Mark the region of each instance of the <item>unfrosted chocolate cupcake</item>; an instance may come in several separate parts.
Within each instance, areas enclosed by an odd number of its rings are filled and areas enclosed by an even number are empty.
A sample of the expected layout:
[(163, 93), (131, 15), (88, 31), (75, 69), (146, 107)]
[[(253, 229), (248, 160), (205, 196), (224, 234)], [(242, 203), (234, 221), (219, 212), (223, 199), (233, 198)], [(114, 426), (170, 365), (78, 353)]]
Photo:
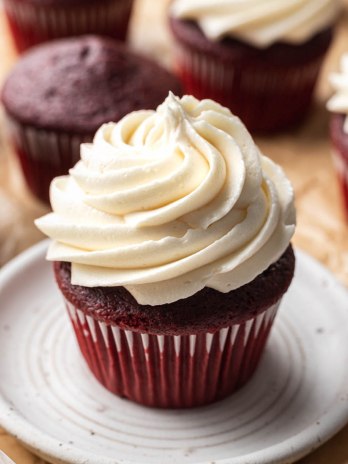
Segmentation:
[(51, 186), (52, 213), (38, 220), (37, 226), (53, 239), (47, 257), (54, 262), (56, 279), (65, 301), (81, 351), (95, 377), (112, 392), (145, 405), (159, 407), (190, 407), (206, 404), (226, 396), (245, 384), (255, 370), (261, 356), (280, 302), (292, 279), (294, 271), (294, 255), (289, 243), (295, 227), (295, 218), (292, 187), (280, 168), (260, 153), (242, 123), (225, 108), (210, 100), (199, 101), (189, 95), (180, 99), (171, 95), (155, 111), (132, 112), (118, 123), (104, 125), (97, 133), (92, 145), (82, 146), (82, 159), (66, 176), (55, 179)]
[(338, 0), (326, 0), (322, 2), (315, 0), (294, 2), (287, 0), (276, 2), (265, 0), (262, 4), (257, 1), (242, 2), (235, 0), (231, 0), (218, 4), (198, 0), (173, 0), (171, 4), (170, 17), (170, 26), (175, 42), (174, 48), (178, 74), (182, 80), (185, 92), (194, 95), (198, 98), (211, 98), (230, 108), (246, 125), (250, 131), (270, 132), (289, 128), (302, 120), (309, 109), (315, 85), (321, 65), (331, 42), (338, 12)]
[(81, 143), (90, 141), (101, 124), (111, 121), (117, 121), (131, 111), (142, 109), (154, 109), (161, 103), (170, 90), (180, 93), (180, 85), (175, 77), (154, 62), (131, 51), (121, 43), (108, 39), (92, 36), (85, 36), (80, 38), (66, 39), (36, 47), (23, 56), (17, 63), (5, 82), (2, 93), (2, 97), (14, 145), (21, 164), (26, 182), (33, 193), (42, 200), (47, 202), (50, 181), (56, 176), (66, 173), (79, 159), (79, 148)]
[(133, 3), (133, 0), (4, 0), (5, 10), (16, 47), (21, 52), (37, 44), (56, 39), (87, 34), (95, 34), (107, 36), (115, 39), (124, 40), (126, 36)]

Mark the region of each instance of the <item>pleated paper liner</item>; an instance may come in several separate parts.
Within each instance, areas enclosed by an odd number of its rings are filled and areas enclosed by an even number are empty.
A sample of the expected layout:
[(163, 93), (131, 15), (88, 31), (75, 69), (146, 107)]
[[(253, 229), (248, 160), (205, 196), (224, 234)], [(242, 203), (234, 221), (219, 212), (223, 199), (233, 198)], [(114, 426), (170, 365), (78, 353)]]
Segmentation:
[(49, 204), (49, 190), (50, 184), (53, 178), (58, 176), (67, 174), (69, 169), (80, 159), (80, 143), (91, 142), (93, 138), (93, 134), (89, 135), (82, 135), (65, 132), (51, 131), (36, 128), (32, 126), (18, 123), (8, 116), (6, 120), (12, 142), (21, 167), (24, 178), (29, 189), (35, 197), (45, 203)]
[(212, 333), (202, 333), (186, 335), (156, 335), (125, 330), (96, 320), (66, 301), (66, 305), (77, 339), (81, 352), (94, 375), (108, 390), (120, 396), (148, 406), (167, 408), (183, 408), (204, 405), (226, 397), (246, 383), (256, 369), (265, 345), (280, 302), (270, 307), (255, 317), (240, 324), (235, 324)]
[(347, 222), (348, 220), (348, 133), (345, 132), (344, 127), (345, 121), (348, 116), (344, 114), (332, 113), (330, 121), (330, 134), (332, 147), (331, 152), (333, 161), (337, 175), (340, 189), (343, 201), (343, 206)]
[(176, 61), (177, 73), (182, 81), (185, 93), (193, 95), (199, 99), (210, 98), (231, 109), (231, 111), (239, 117), (250, 131), (265, 132), (270, 132), (288, 128), (302, 121), (309, 109), (316, 81), (322, 63), (323, 57), (313, 59), (297, 67), (291, 66), (273, 66), (269, 63), (247, 61), (223, 62), (204, 53), (181, 44), (176, 44)]
[(34, 45), (51, 40), (64, 37), (76, 36), (86, 34), (95, 34), (108, 36), (120, 40), (125, 40), (132, 8), (133, 0), (98, 0), (91, 2), (76, 2), (72, 5), (66, 2), (60, 5), (49, 5), (33, 3), (21, 0), (4, 0), (4, 5), (15, 44), (19, 52), (23, 51)]

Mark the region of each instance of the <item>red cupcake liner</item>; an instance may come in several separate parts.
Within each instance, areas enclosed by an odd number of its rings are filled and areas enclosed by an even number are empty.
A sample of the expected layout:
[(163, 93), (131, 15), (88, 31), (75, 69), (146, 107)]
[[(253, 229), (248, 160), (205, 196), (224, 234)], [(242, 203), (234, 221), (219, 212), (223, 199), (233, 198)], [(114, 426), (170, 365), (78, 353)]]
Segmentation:
[(110, 391), (120, 396), (148, 406), (167, 408), (181, 408), (199, 406), (224, 398), (245, 384), (256, 369), (268, 337), (280, 301), (255, 317), (240, 324), (235, 324), (212, 333), (200, 333), (188, 335), (156, 335), (125, 330), (115, 325), (109, 325), (95, 319), (65, 300), (67, 309), (75, 332), (80, 349), (90, 369), (99, 382)]
[(317, 57), (297, 66), (273, 66), (268, 62), (245, 60), (223, 61), (177, 42), (175, 50), (177, 67), (177, 72), (183, 84), (185, 92), (193, 95), (199, 99), (208, 98), (215, 100), (227, 107), (240, 118), (250, 131), (269, 132), (287, 128), (301, 121), (304, 117), (310, 106), (315, 85), (324, 56)]
[(330, 122), (329, 126), (332, 149), (331, 152), (333, 161), (337, 175), (341, 192), (346, 219), (348, 222), (348, 134), (345, 134), (344, 127), (346, 115), (342, 113), (331, 113)]
[(346, 154), (341, 151), (337, 149), (332, 149), (332, 156), (334, 164), (337, 174), (342, 195), (344, 209), (347, 222), (348, 220), (348, 153)]
[(108, 36), (120, 40), (125, 40), (132, 8), (133, 0), (101, 0), (89, 3), (84, 2), (80, 5), (59, 6), (31, 4), (22, 0), (4, 0), (4, 5), (9, 24), (17, 50), (21, 52), (34, 45), (51, 40), (64, 37), (76, 36), (86, 34), (95, 34)]
[(49, 190), (50, 184), (53, 178), (58, 176), (67, 174), (69, 169), (80, 159), (80, 143), (91, 142), (94, 135), (83, 135), (60, 132), (49, 131), (18, 123), (7, 114), (6, 122), (8, 126), (9, 134), (22, 169), (23, 176), (29, 189), (37, 199), (49, 204)]

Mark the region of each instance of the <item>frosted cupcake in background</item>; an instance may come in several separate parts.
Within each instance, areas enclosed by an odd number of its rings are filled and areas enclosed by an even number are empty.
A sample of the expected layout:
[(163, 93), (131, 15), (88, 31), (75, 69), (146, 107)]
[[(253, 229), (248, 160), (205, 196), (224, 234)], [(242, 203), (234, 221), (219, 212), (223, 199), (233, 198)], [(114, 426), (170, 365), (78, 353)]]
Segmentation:
[(316, 81), (324, 58), (332, 39), (334, 26), (339, 12), (339, 4), (337, 0), (218, 0), (173, 0), (170, 9), (170, 26), (175, 40), (174, 51), (176, 56), (177, 70), (184, 85), (184, 91), (200, 98), (212, 98), (228, 107), (241, 119), (250, 131), (274, 131), (288, 128), (302, 120), (310, 106)]
[(54, 262), (56, 280), (65, 300), (81, 351), (94, 375), (109, 390), (121, 396), (149, 406), (162, 407), (191, 407), (209, 403), (225, 397), (246, 383), (257, 367), (280, 302), (293, 277), (295, 259), (290, 242), (295, 226), (293, 188), (280, 167), (261, 154), (241, 121), (227, 109), (210, 100), (198, 100), (188, 95), (180, 99), (171, 94), (157, 110), (132, 112), (117, 123), (104, 124), (96, 133), (93, 143), (81, 145), (81, 159), (67, 176), (56, 178), (51, 185), (51, 203), (53, 212), (37, 220), (36, 225), (52, 239), (47, 258)]
[(4, 7), (16, 47), (21, 52), (37, 44), (55, 39), (86, 34), (95, 34), (107, 36), (120, 40), (125, 40), (132, 9), (133, 0), (4, 0)]
[(348, 219), (348, 52), (342, 56), (340, 73), (335, 73), (330, 76), (330, 82), (335, 92), (327, 104), (327, 107), (332, 113), (330, 121), (330, 133), (332, 145), (332, 153), (335, 166), (337, 170), (340, 185), (343, 196), (343, 200), (347, 219)]

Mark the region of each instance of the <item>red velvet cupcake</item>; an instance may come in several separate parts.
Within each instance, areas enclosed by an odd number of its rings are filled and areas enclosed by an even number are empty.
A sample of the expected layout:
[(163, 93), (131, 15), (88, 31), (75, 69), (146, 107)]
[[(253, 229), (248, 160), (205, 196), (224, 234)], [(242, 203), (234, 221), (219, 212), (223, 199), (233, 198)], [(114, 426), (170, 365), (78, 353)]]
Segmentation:
[(66, 176), (55, 179), (50, 187), (53, 212), (36, 221), (39, 228), (53, 239), (47, 258), (53, 261), (56, 279), (65, 301), (82, 354), (96, 378), (113, 393), (148, 406), (177, 408), (203, 405), (225, 397), (244, 385), (250, 378), (258, 365), (280, 302), (292, 279), (294, 271), (294, 254), (289, 243), (294, 230), (295, 219), (292, 188), (281, 169), (260, 153), (242, 123), (225, 108), (210, 100), (199, 101), (189, 95), (179, 99), (171, 94), (156, 111), (133, 112), (116, 124), (111, 123), (100, 127), (92, 144), (82, 145), (81, 160)]
[(331, 76), (331, 82), (333, 87), (336, 92), (332, 98), (328, 102), (328, 109), (333, 112), (330, 121), (330, 131), (332, 146), (332, 154), (334, 163), (337, 173), (341, 191), (343, 196), (343, 203), (347, 221), (348, 219), (348, 53), (342, 56), (341, 67), (341, 74), (335, 74)]
[(90, 34), (104, 35), (119, 40), (125, 40), (132, 8), (133, 0), (4, 0), (5, 9), (16, 47), (20, 52), (40, 43), (60, 38)]
[(122, 44), (113, 40), (94, 36), (86, 36), (78, 38), (65, 39), (36, 47), (23, 56), (17, 63), (5, 83), (2, 92), (2, 100), (7, 117), (10, 134), (28, 186), (34, 195), (43, 201), (48, 202), (49, 184), (54, 177), (64, 174), (79, 160), (80, 143), (92, 141), (94, 134), (101, 124), (111, 121), (117, 121), (131, 111), (144, 108), (151, 109), (156, 108), (163, 100), (170, 90), (180, 93), (180, 85), (176, 78), (154, 62), (132, 52)]
[(277, 3), (266, 0), (261, 6), (259, 2), (246, 2), (244, 6), (240, 1), (233, 0), (208, 4), (204, 1), (173, 0), (170, 16), (170, 25), (175, 41), (174, 49), (176, 57), (178, 74), (183, 82), (185, 92), (194, 95), (198, 98), (212, 98), (228, 107), (243, 120), (250, 131), (270, 132), (288, 128), (301, 121), (309, 109), (315, 85), (321, 65), (332, 39), (334, 25), (338, 10), (338, 5), (336, 1), (317, 2), (317, 0), (298, 2), (281, 1)]
[(178, 408), (198, 406), (222, 399), (243, 386), (255, 371), (266, 343), (281, 300), (293, 277), (295, 260), (291, 245), (280, 259), (251, 282), (223, 296), (216, 290), (206, 288), (188, 298), (173, 303), (154, 306), (140, 305), (124, 287), (90, 288), (71, 284), (70, 263), (56, 262), (54, 267), (57, 283), (64, 296), (67, 309), (82, 353), (89, 367), (97, 379), (110, 391), (120, 396), (148, 406)]

